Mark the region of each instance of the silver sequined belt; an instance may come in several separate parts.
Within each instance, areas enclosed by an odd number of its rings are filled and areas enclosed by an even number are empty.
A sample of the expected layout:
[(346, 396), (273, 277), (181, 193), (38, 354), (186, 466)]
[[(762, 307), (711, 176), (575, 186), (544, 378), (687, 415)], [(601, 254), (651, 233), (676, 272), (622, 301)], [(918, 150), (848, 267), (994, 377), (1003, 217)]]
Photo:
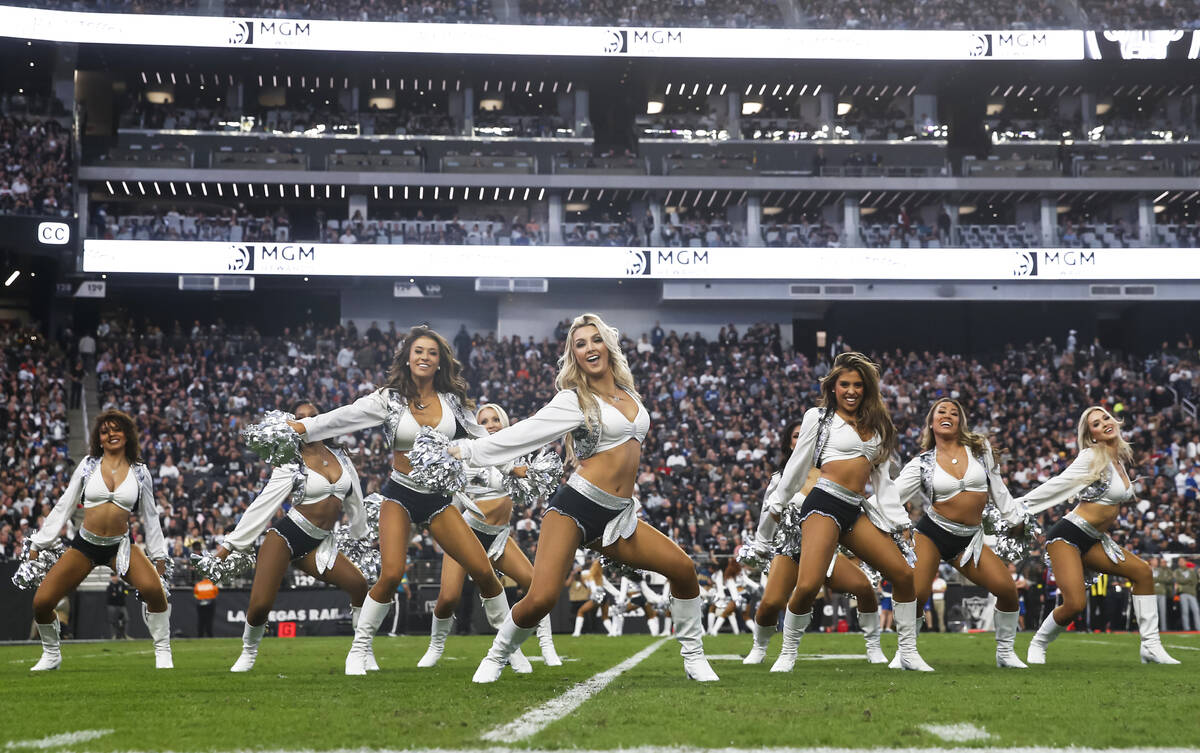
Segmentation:
[(79, 527), (79, 533), (80, 537), (87, 542), (97, 546), (106, 546), (119, 545), (122, 541), (128, 537), (128, 533), (112, 536), (101, 536), (94, 533), (85, 528)]
[(975, 565), (979, 564), (984, 544), (984, 533), (982, 525), (973, 525), (963, 524), (946, 518), (938, 513), (930, 506), (925, 512), (926, 516), (938, 527), (955, 536), (962, 537), (967, 537), (971, 539), (964, 549), (959, 560), (959, 565), (964, 565), (969, 561), (973, 561)]
[(391, 480), (400, 485), (413, 491), (423, 494), (436, 494), (435, 490), (417, 483), (408, 475), (396, 469), (392, 469), (390, 476)]
[(1068, 521), (1090, 538), (1098, 541), (1101, 545), (1104, 552), (1111, 562), (1118, 563), (1124, 561), (1125, 555), (1120, 546), (1112, 539), (1110, 535), (1097, 529), (1089, 522), (1073, 510), (1065, 515), (1064, 519)]
[(467, 525), (474, 530), (487, 535), (496, 535), (508, 529), (508, 525), (492, 525), (477, 517), (473, 514), (464, 515)]
[(814, 486), (815, 489), (820, 489), (843, 502), (856, 507), (861, 507), (867, 500), (865, 496), (849, 489), (825, 477), (821, 477)]
[(297, 525), (306, 535), (313, 539), (322, 541), (330, 536), (332, 532), (315, 524), (299, 512), (298, 508), (292, 507), (287, 514), (287, 518)]
[(576, 473), (569, 478), (566, 484), (572, 488), (590, 501), (607, 509), (617, 511), (624, 510), (633, 503), (633, 499), (629, 497), (620, 497), (605, 491)]

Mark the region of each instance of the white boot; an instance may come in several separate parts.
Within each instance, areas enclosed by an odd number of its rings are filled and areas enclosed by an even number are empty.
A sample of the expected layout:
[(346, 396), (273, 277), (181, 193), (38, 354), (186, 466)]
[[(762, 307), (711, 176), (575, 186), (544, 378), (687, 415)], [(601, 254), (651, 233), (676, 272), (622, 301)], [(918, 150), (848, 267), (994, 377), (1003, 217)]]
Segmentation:
[(232, 672), (241, 673), (250, 671), (254, 666), (257, 656), (259, 646), (268, 623), (264, 623), (258, 626), (253, 626), (248, 623), (244, 624), (243, 639), (243, 648), (240, 655), (230, 670)]
[(651, 636), (659, 636), (658, 621), (657, 616), (653, 618), (647, 618), (647, 624)]
[(583, 617), (577, 616), (575, 620), (575, 627), (573, 632), (572, 637), (580, 637), (582, 633), (582, 629), (584, 624), (585, 618)]
[(170, 644), (170, 606), (165, 612), (145, 612), (146, 622), (153, 642), (155, 657), (155, 665), (157, 669), (173, 669), (173, 661)]
[(710, 611), (707, 616), (707, 631), (709, 635), (715, 635), (716, 626), (718, 618), (716, 611)]
[[(928, 672), (934, 671), (932, 667), (926, 663), (917, 651), (917, 637), (921, 621), (918, 617), (916, 600), (906, 602), (894, 602), (894, 613), (898, 636), (898, 650), (899, 664), (898, 668), (906, 670)], [(891, 666), (896, 669), (896, 661)]]
[(419, 661), (417, 666), (421, 668), (433, 667), (437, 664), (444, 651), (446, 639), (453, 626), (456, 618), (452, 615), (447, 618), (439, 618), (435, 615), (432, 619), (430, 643), (426, 651)]
[(511, 654), (534, 632), (535, 628), (521, 628), (514, 623), (510, 612), (501, 624), (491, 647), (473, 675), (472, 681), (476, 683), (490, 683), (498, 680), (505, 663), (511, 663)]
[(662, 627), (660, 631), (660, 635), (665, 636), (670, 636), (672, 633), (672, 620), (669, 616), (663, 618)]
[(701, 600), (699, 596), (689, 599), (679, 599), (672, 596), (671, 612), (675, 622), (675, 635), (681, 646), (681, 656), (683, 657), (685, 673), (691, 679), (703, 682), (712, 682), (720, 679), (710, 666), (704, 654), (702, 638), (703, 634), (701, 611)]
[(743, 659), (743, 664), (748, 665), (755, 665), (760, 664), (764, 661), (772, 635), (775, 631), (775, 626), (763, 626), (758, 624), (756, 620), (750, 623), (753, 636), (753, 643), (752, 648), (748, 655)]
[[(502, 626), (509, 613), (509, 607), (504, 590), (493, 597), (481, 599), (490, 625), (497, 630)], [(533, 672), (532, 665), (520, 649), (519, 642), (509, 657), (509, 663), (513, 670), (520, 674), (528, 674)]]
[(728, 619), (731, 627), (732, 633), (739, 636), (740, 632), (738, 625), (738, 619), (736, 611), (735, 613), (731, 614)]
[(32, 666), (31, 671), (46, 671), (58, 669), (61, 664), (61, 648), (59, 622), (56, 616), (53, 622), (47, 624), (35, 623), (42, 642), (42, 655), (36, 664)]
[(717, 616), (713, 620), (710, 616), (708, 634), (711, 636), (715, 636), (719, 634), (721, 628), (725, 622), (725, 618)]
[[(364, 661), (365, 667), (367, 671), (379, 671), (379, 666), (375, 658), (373, 651), (373, 644), (367, 646)], [(351, 618), (352, 630), (356, 631), (362, 607), (355, 607), (351, 605)]]
[(373, 655), (372, 643), (380, 625), (390, 610), (391, 602), (376, 602), (368, 593), (360, 610), (351, 647), (345, 659), (345, 675), (365, 675), (368, 670), (368, 657)]
[(1028, 648), (1026, 661), (1030, 664), (1046, 664), (1046, 648), (1067, 627), (1058, 624), (1053, 617), (1053, 609), (1046, 617), (1032, 639)]
[(1141, 595), (1132, 595), (1134, 609), (1141, 637), (1140, 654), (1141, 663), (1179, 664), (1180, 662), (1169, 655), (1161, 644), (1159, 629), (1159, 618), (1155, 594)]
[(996, 641), (996, 663), (999, 668), (1027, 668), (1027, 665), (1018, 658), (1014, 651), (1014, 643), (1019, 621), (1019, 612), (1007, 612), (995, 609), (994, 618)]
[(614, 629), (613, 621), (609, 618), (604, 618), (602, 621), (602, 625), (605, 629), (608, 636), (611, 637), (615, 636)]
[(868, 662), (872, 664), (883, 664), (889, 662), (881, 649), (880, 640), (881, 632), (879, 611), (869, 612), (858, 611), (858, 620), (864, 636)]
[(546, 666), (561, 666), (563, 662), (557, 653), (554, 643), (550, 616), (546, 615), (538, 624), (536, 629), (536, 633), (543, 658)]
[(783, 643), (780, 655), (770, 669), (771, 672), (783, 673), (792, 671), (798, 656), (798, 647), (804, 633), (811, 622), (813, 615), (811, 608), (808, 612), (799, 615), (791, 612), (790, 608), (785, 610), (785, 615), (783, 633)]
[(619, 637), (623, 635), (623, 627), (625, 618), (623, 613), (615, 615), (612, 619), (613, 632), (611, 637)]

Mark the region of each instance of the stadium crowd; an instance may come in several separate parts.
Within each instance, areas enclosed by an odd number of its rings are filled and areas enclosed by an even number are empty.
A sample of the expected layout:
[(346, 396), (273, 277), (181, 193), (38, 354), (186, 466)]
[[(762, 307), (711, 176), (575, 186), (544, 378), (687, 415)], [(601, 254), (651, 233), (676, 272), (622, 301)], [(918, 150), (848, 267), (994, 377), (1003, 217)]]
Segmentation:
[(0, 214), (35, 214), (68, 216), (72, 210), (73, 162), (70, 131), (56, 120), (0, 116)]

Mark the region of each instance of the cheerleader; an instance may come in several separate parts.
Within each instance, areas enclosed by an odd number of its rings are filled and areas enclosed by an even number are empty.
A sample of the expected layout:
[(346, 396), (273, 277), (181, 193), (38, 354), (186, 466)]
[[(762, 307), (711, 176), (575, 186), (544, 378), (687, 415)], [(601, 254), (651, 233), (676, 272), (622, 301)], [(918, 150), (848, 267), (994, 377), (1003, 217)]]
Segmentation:
[(914, 540), (917, 557), (915, 576), (918, 602), (924, 604), (929, 601), (940, 564), (943, 560), (949, 562), (970, 581), (987, 589), (996, 597), (994, 616), (997, 666), (1003, 668), (1027, 668), (1012, 650), (1018, 626), (1020, 605), (1017, 590), (1006, 565), (985, 543), (982, 522), (984, 509), (989, 500), (996, 505), (1004, 521), (1011, 527), (1021, 527), (1026, 514), (1023, 506), (1015, 502), (1000, 475), (993, 449), (984, 435), (966, 430), (966, 412), (956, 400), (943, 398), (934, 402), (927, 414), (920, 439), (922, 453), (907, 464), (895, 481), (901, 501), (906, 502), (922, 494), (931, 502), (917, 524)]
[[(55, 545), (64, 526), (70, 521), (77, 532), (69, 547), (49, 569), (33, 597), (34, 621), (42, 643), (42, 655), (31, 671), (55, 670), (61, 665), (60, 626), (55, 611), (57, 603), (80, 585), (94, 567), (106, 565), (136, 588), (145, 606), (145, 618), (153, 643), (156, 669), (174, 668), (170, 643), (169, 606), (161, 575), (165, 572), (168, 554), (153, 493), (151, 472), (141, 461), (137, 427), (132, 417), (120, 411), (110, 410), (99, 414), (90, 433), (90, 452), (75, 469), (66, 490), (30, 541), (30, 560), (37, 560), (40, 551)], [(131, 545), (130, 523), (135, 514), (140, 524), (146, 551)], [(77, 505), (82, 507), (82, 522), (77, 519)]]
[[(456, 502), (467, 523), (484, 548), (495, 568), (513, 579), (521, 589), (527, 591), (532, 579), (533, 566), (510, 536), (513, 501), (503, 486), (501, 469), (491, 467), (468, 470), (469, 484), (464, 494), (456, 496)], [(440, 589), (432, 620), (430, 645), (418, 663), (418, 667), (434, 667), (443, 653), (446, 639), (454, 623), (454, 614), (460, 602), (466, 572), (455, 560), (443, 554)], [(475, 419), (490, 434), (508, 427), (510, 423), (507, 413), (498, 405), (490, 403), (478, 408)], [(549, 614), (538, 623), (537, 635), (546, 666), (561, 666), (562, 662), (555, 649)], [(510, 658), (513, 668), (531, 666), (518, 647)], [(523, 474), (524, 467), (509, 467), (508, 472), (518, 476)]]
[[(787, 502), (788, 509), (771, 507), (769, 502), (783, 475), (777, 470), (769, 480), (758, 528), (751, 546), (755, 559), (761, 562), (771, 558), (763, 593), (753, 620), (747, 621), (753, 633), (753, 645), (743, 664), (759, 664), (763, 662), (772, 636), (777, 627), (779, 614), (785, 607), (797, 581), (800, 558), (800, 541), (779, 541), (778, 527), (784, 514), (793, 515), (797, 513), (795, 506), (800, 504), (820, 477), (818, 469), (813, 469), (798, 493)], [(868, 661), (873, 664), (887, 663), (880, 646), (881, 629), (878, 597), (870, 580), (856, 564), (838, 552), (823, 584), (832, 591), (851, 594), (856, 598), (859, 624), (864, 634)], [(790, 635), (785, 632), (785, 642), (780, 655), (771, 668), (771, 672), (787, 672), (792, 670), (797, 659), (800, 634), (793, 631)], [(801, 435), (802, 420), (793, 420), (785, 426), (783, 446), (776, 468), (785, 469)]]
[(565, 435), (568, 460), (579, 460), (579, 469), (556, 491), (542, 520), (532, 584), (526, 595), (514, 607), (472, 679), (479, 683), (494, 682), (514, 648), (520, 645), (557, 601), (577, 548), (583, 544), (632, 567), (660, 572), (671, 581), (672, 610), (687, 677), (701, 681), (718, 680), (704, 655), (698, 580), (693, 562), (673, 541), (636, 516), (640, 505), (633, 497), (642, 444), (649, 430), (649, 415), (635, 391), (627, 361), (619, 346), (617, 332), (594, 314), (582, 314), (572, 322), (560, 361), (556, 397), (535, 415), (489, 437), (456, 443), (450, 450), (469, 465), (495, 465), (512, 461)]
[[(351, 536), (359, 540), (367, 535), (367, 521), (358, 474), (346, 453), (328, 442), (315, 442), (301, 446), (301, 463), (276, 466), (262, 491), (246, 510), (236, 526), (216, 552), (216, 557), (224, 561), (231, 552), (249, 550), (266, 528), (266, 534), (256, 556), (255, 571), (243, 633), (243, 649), (230, 672), (248, 672), (253, 668), (267, 623), (269, 613), (289, 564), (321, 581), (338, 587), (350, 596), (352, 627), (357, 625), (369, 585), (361, 571), (337, 550), (332, 528), (345, 512)], [(292, 410), (298, 420), (317, 416), (320, 412), (313, 403), (304, 401)], [(290, 502), (290, 510), (272, 526), (271, 520), (285, 502)], [(365, 664), (368, 670), (379, 669), (369, 646)]]
[(1049, 613), (1031, 640), (1026, 659), (1029, 664), (1045, 664), (1047, 647), (1086, 606), (1085, 569), (1126, 578), (1132, 583), (1134, 609), (1141, 637), (1140, 656), (1142, 663), (1179, 664), (1160, 644), (1158, 613), (1151, 568), (1132, 552), (1116, 544), (1107, 532), (1117, 519), (1121, 506), (1134, 500), (1134, 491), (1126, 467), (1132, 460), (1132, 450), (1120, 430), (1120, 423), (1103, 407), (1093, 406), (1082, 412), (1077, 429), (1078, 456), (1063, 472), (1031, 491), (1018, 501), (1035, 514), (1077, 497), (1078, 505), (1047, 531), (1047, 551), (1062, 603)]
[(572, 637), (581, 637), (586, 615), (597, 608), (601, 608), (602, 624), (609, 635), (613, 635), (613, 628), (609, 615), (608, 602), (609, 604), (608, 590), (613, 588), (604, 575), (600, 560), (597, 556), (581, 573), (580, 578), (582, 582), (589, 590), (589, 600), (580, 606), (576, 614), (575, 627)]
[(621, 578), (620, 590), (624, 597), (625, 606), (620, 615), (622, 624), (626, 615), (641, 610), (646, 618), (647, 626), (651, 636), (659, 635), (657, 613), (647, 595), (648, 590), (643, 573), (639, 573), (639, 579), (635, 581), (625, 576)]
[(306, 443), (317, 442), (351, 432), (380, 427), (393, 451), (393, 471), (380, 492), (385, 499), (380, 511), (379, 532), (381, 560), (380, 576), (365, 598), (344, 670), (349, 675), (365, 675), (374, 636), (389, 610), (393, 596), (405, 573), (407, 552), (413, 525), (426, 525), (441, 549), (461, 565), (477, 584), (490, 623), (498, 627), (508, 610), (505, 595), (485, 550), (450, 498), (414, 482), (408, 475), (412, 467), (408, 455), (421, 428), (427, 426), (448, 439), (458, 436), (485, 437), (487, 433), (468, 411), (467, 384), (460, 374), (461, 366), (443, 337), (428, 327), (413, 327), (398, 348), (384, 387), (346, 406), (289, 423)]
[[(811, 467), (820, 468), (821, 476), (800, 507), (802, 540), (796, 585), (789, 601), (784, 623), (784, 648), (791, 653), (812, 620), (812, 604), (825, 582), (839, 542), (893, 583), (901, 669), (932, 671), (917, 652), (918, 619), (913, 570), (890, 536), (907, 530), (911, 524), (889, 475), (890, 457), (896, 442), (896, 432), (880, 393), (878, 367), (860, 353), (848, 352), (838, 355), (829, 374), (821, 380), (821, 405), (806, 411), (794, 449), (765, 505), (778, 511), (801, 490)], [(868, 500), (864, 490), (869, 481), (875, 494)]]

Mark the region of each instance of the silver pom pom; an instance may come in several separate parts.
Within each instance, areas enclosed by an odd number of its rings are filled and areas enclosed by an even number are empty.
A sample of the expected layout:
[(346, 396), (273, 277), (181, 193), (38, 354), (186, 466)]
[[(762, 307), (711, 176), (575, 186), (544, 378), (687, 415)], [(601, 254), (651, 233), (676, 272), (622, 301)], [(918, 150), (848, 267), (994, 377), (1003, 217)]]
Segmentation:
[(45, 576), (66, 550), (62, 540), (55, 540), (49, 547), (38, 550), (36, 560), (24, 560), (18, 567), (11, 579), (13, 584), (21, 590), (35, 590), (40, 584)]
[[(548, 497), (559, 485), (563, 472), (562, 458), (556, 453), (550, 450), (544, 450), (525, 464), (525, 477), (519, 477), (509, 474), (504, 474), (502, 483), (515, 504), (528, 506), (543, 498)], [(520, 461), (516, 465), (523, 465)]]
[(363, 574), (369, 583), (377, 582), (380, 573), (381, 555), (377, 545), (379, 534), (379, 516), (381, 504), (384, 498), (376, 493), (367, 496), (363, 501), (367, 517), (368, 534), (363, 539), (352, 538), (349, 526), (342, 525), (337, 527), (334, 534), (338, 550), (348, 558)]
[(882, 581), (882, 577), (880, 573), (864, 561), (859, 558), (856, 554), (848, 550), (843, 547), (839, 547), (841, 553), (850, 558), (857, 559), (857, 565), (867, 577), (871, 583), (873, 588), (877, 588)]
[(422, 427), (414, 442), (413, 447), (408, 456), (412, 466), (410, 476), (414, 482), (431, 489), (440, 494), (451, 495), (463, 490), (467, 483), (466, 473), (461, 460), (450, 455), (448, 451), (450, 441), (429, 427)]
[(625, 563), (604, 555), (601, 558), (601, 567), (605, 570), (610, 572), (614, 580), (624, 577), (636, 582), (642, 577), (637, 569)]
[(203, 577), (208, 579), (219, 585), (239, 575), (254, 569), (255, 563), (254, 557), (250, 553), (233, 551), (223, 561), (211, 553), (201, 556), (192, 554), (192, 560), (193, 568)]
[(164, 592), (169, 598), (171, 591), (171, 584), (175, 571), (175, 563), (172, 558), (168, 557), (164, 560), (164, 572), (159, 576), (163, 587)]
[(895, 542), (904, 557), (910, 568), (915, 567), (917, 560), (916, 554), (911, 542), (904, 537), (902, 532), (894, 532), (892, 535)]
[(769, 565), (772, 558), (772, 550), (756, 540), (739, 546), (735, 552), (735, 560), (745, 569), (755, 572), (760, 572)]
[(241, 435), (248, 448), (266, 462), (274, 466), (300, 462), (300, 437), (286, 422), (295, 419), (294, 415), (281, 411), (267, 411), (260, 423), (249, 425), (242, 430)]
[(784, 510), (781, 517), (775, 539), (776, 543), (775, 554), (793, 558), (800, 557), (802, 532), (800, 509), (794, 506), (789, 505)]
[(985, 509), (983, 517), (984, 532), (995, 537), (992, 549), (999, 557), (1008, 562), (1016, 562), (1026, 558), (1042, 533), (1042, 529), (1033, 516), (1026, 514), (1019, 531), (1015, 536), (1011, 531), (1013, 527), (1003, 520), (999, 510), (993, 505), (989, 504)]

